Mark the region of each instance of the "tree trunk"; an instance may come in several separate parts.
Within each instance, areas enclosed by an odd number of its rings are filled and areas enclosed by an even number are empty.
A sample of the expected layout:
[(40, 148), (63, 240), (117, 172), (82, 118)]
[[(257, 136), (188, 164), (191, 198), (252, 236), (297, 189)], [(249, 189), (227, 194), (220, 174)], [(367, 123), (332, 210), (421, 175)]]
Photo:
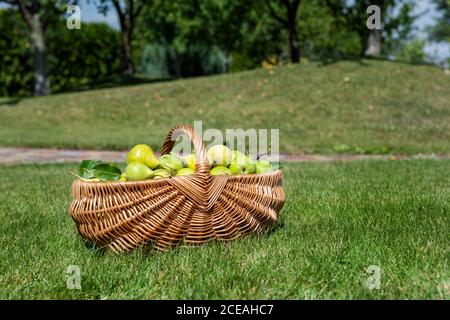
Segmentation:
[[(381, 30), (377, 29), (371, 29), (368, 34), (366, 50), (365, 49), (365, 54), (366, 56), (370, 56), (377, 57), (381, 55), (381, 47), (382, 35)], [(369, 4), (379, 7), (381, 11), (380, 14), (382, 14), (382, 10), (384, 5), (384, 0), (371, 0)]]
[(124, 74), (128, 75), (132, 75), (134, 72), (134, 67), (132, 59), (131, 50), (131, 29), (126, 27), (122, 29), (122, 45), (124, 69)]
[(292, 1), (286, 0), (284, 1), (287, 11), (287, 25), (289, 33), (289, 41), (291, 61), (292, 63), (296, 63), (300, 62), (300, 51), (298, 35), (297, 24), (297, 14), (300, 3), (300, 0)]
[(293, 23), (290, 22), (289, 31), (289, 40), (290, 50), (291, 62), (294, 63), (298, 63), (300, 60), (300, 50), (299, 46), (298, 33), (296, 24), (294, 19)]
[(45, 40), (44, 30), (38, 14), (33, 14), (31, 22), (31, 37), (33, 46), (34, 54), (34, 68), (35, 66), (34, 75), (35, 80), (34, 89), (34, 94), (37, 96), (49, 95), (50, 91), (49, 81), (47, 73), (47, 52)]
[(367, 48), (365, 52), (366, 57), (367, 56), (371, 56), (376, 57), (380, 56), (381, 52), (381, 30), (375, 29), (374, 30), (370, 30), (367, 43)]

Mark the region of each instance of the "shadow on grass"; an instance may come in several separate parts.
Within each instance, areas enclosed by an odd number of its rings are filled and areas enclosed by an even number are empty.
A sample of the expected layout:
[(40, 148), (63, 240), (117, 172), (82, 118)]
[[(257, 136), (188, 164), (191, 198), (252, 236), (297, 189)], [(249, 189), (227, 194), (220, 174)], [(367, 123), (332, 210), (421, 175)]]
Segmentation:
[[(160, 253), (168, 252), (172, 252), (174, 254), (180, 254), (181, 251), (175, 249), (183, 248), (194, 249), (204, 247), (210, 245), (224, 245), (232, 243), (233, 241), (247, 239), (258, 239), (262, 237), (268, 237), (279, 232), (284, 228), (285, 224), (283, 221), (280, 221), (272, 228), (263, 232), (254, 234), (250, 234), (242, 236), (237, 239), (230, 241), (226, 241), (210, 240), (203, 244), (178, 244), (171, 248), (167, 248), (167, 250), (157, 250), (155, 247), (155, 241), (149, 240), (140, 246), (133, 250), (138, 250), (144, 255), (152, 255)], [(100, 246), (94, 242), (80, 238), (80, 240), (88, 250), (100, 256), (105, 256), (110, 253), (121, 255), (125, 255), (131, 252), (114, 253), (106, 248), (106, 246)]]
[(0, 100), (0, 106), (14, 106), (18, 104), (21, 100), (21, 98), (17, 97), (13, 98), (8, 98)]
[(368, 60), (367, 58), (359, 57), (355, 58), (343, 59), (335, 59), (319, 60), (318, 63), (318, 67), (324, 67), (336, 64), (342, 62), (351, 62), (359, 64), (360, 66), (364, 66), (365, 67), (369, 66), (367, 62), (364, 60)]
[(84, 239), (80, 237), (79, 238), (79, 239), (86, 248), (90, 251), (100, 256), (104, 256), (107, 254), (108, 250), (104, 247), (102, 247), (96, 244), (95, 242)]
[[(100, 89), (104, 89), (111, 88), (154, 83), (172, 81), (178, 79), (176, 78), (167, 77), (163, 78), (149, 78), (142, 76), (137, 75), (127, 76), (122, 75), (118, 75), (97, 81), (81, 85), (71, 88), (65, 88), (57, 90), (53, 90), (51, 94), (73, 93), (86, 91)], [(13, 107), (17, 105), (24, 99), (35, 97), (31, 94), (22, 96), (0, 98), (0, 106), (8, 106)]]
[(283, 228), (284, 230), (285, 224), (283, 220), (282, 220), (277, 223), (276, 224), (271, 230), (267, 231), (268, 236), (269, 235), (274, 234), (282, 230)]
[(55, 93), (72, 93), (86, 91), (91, 90), (112, 88), (119, 87), (135, 85), (162, 82), (172, 81), (176, 79), (176, 78), (167, 77), (163, 78), (147, 78), (143, 76), (135, 75), (126, 76), (124, 75), (120, 75), (118, 76), (114, 76), (98, 81), (78, 86), (71, 88), (63, 89), (52, 92)]
[(404, 60), (396, 59), (391, 59), (384, 57), (371, 57), (365, 56), (363, 57), (345, 58), (337, 59), (319, 60), (318, 67), (324, 67), (342, 62), (351, 62), (356, 63), (364, 67), (368, 67), (371, 65), (367, 62), (373, 61), (386, 62), (405, 65), (416, 66), (422, 66), (433, 67), (441, 69), (441, 67), (431, 63), (425, 62), (413, 62)]

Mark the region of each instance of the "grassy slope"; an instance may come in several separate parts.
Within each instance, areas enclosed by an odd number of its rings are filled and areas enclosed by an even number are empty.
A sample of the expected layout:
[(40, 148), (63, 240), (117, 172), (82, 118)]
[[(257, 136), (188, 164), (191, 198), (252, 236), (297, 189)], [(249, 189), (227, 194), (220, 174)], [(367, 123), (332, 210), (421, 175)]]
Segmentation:
[(414, 66), (390, 62), (366, 61), (365, 66), (352, 62), (343, 62), (322, 67), (315, 64), (280, 67), (272, 73), (263, 69), (235, 74), (115, 88), (26, 99), (10, 104), (0, 103), (0, 146), (19, 146), (75, 148), (127, 148), (136, 143), (145, 142), (158, 149), (169, 128), (180, 123), (190, 123), (194, 120), (203, 120), (205, 127), (226, 128), (280, 128), (281, 151), (292, 153), (303, 151), (318, 152), (333, 152), (333, 145), (346, 144), (353, 148), (359, 147), (365, 150), (374, 150), (386, 147), (393, 149), (393, 153), (450, 152), (450, 77), (438, 68), (426, 66)]
[[(282, 213), (283, 225), (270, 235), (246, 238), (227, 244), (212, 244), (199, 248), (181, 248), (161, 254), (137, 252), (127, 255), (102, 255), (86, 248), (77, 236), (74, 225), (67, 213), (69, 202), (71, 177), (64, 173), (74, 165), (55, 165), (0, 167), (0, 220), (0, 298), (306, 298), (448, 298), (448, 233), (450, 205), (450, 161), (417, 160), (413, 161), (378, 162), (374, 161), (326, 164), (290, 164), (285, 167), (285, 184), (288, 201)], [(65, 270), (69, 264), (81, 267), (81, 290), (67, 290)], [(369, 265), (379, 265), (381, 269), (381, 289), (369, 291), (364, 284), (367, 278), (366, 270)]]

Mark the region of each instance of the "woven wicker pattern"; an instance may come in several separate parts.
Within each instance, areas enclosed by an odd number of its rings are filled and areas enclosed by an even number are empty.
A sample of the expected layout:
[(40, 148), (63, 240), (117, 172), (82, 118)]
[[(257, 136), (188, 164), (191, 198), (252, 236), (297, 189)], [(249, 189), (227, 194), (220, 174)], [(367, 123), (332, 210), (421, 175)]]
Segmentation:
[(246, 234), (266, 230), (274, 225), (285, 200), (281, 171), (262, 174), (231, 176), (213, 176), (209, 174), (209, 166), (203, 142), (191, 126), (177, 126), (170, 131), (163, 145), (162, 155), (170, 152), (177, 137), (182, 134), (188, 136), (194, 144), (197, 162), (194, 175), (174, 177), (166, 179), (120, 182), (84, 182), (80, 180), (74, 181), (72, 189), (73, 201), (69, 211), (76, 224), (80, 235), (98, 246), (105, 247), (117, 252), (130, 251), (141, 245), (150, 245), (159, 250), (164, 250), (182, 243), (189, 244), (202, 244), (210, 240), (231, 240)]

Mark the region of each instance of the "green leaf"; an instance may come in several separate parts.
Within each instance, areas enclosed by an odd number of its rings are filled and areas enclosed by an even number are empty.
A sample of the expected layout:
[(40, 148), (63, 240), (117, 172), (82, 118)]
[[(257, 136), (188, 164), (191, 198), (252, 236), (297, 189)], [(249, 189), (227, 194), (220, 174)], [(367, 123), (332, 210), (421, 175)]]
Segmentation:
[(88, 160), (83, 160), (80, 165), (79, 169), (79, 173), (80, 177), (87, 179), (94, 178), (94, 174), (93, 169), (96, 165), (100, 164), (100, 161)]
[(116, 181), (120, 179), (121, 177), (121, 170), (116, 166), (112, 164), (109, 164), (102, 163), (95, 165), (93, 168), (93, 172), (94, 176), (102, 181)]

